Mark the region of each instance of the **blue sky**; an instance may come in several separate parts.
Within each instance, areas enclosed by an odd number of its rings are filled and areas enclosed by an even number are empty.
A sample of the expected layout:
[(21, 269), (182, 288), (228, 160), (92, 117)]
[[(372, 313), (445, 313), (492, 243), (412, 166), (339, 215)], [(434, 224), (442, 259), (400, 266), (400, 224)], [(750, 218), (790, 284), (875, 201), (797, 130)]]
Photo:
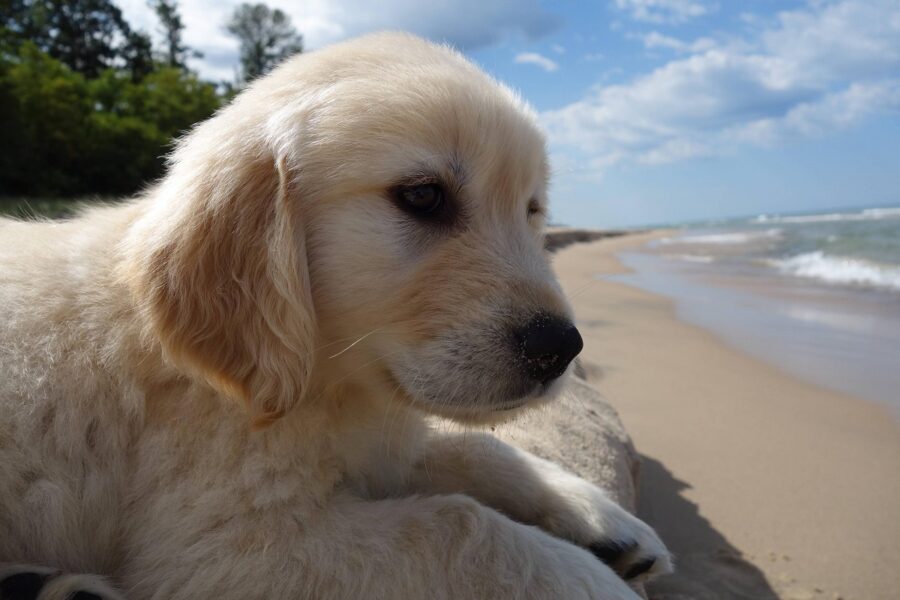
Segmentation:
[[(554, 220), (574, 225), (631, 226), (752, 214), (900, 204), (900, 0), (752, 0), (741, 2), (702, 0), (467, 0), (426, 2), (418, 0), (274, 0), (267, 2), (288, 12), (311, 50), (371, 30), (402, 29), (456, 45), (489, 72), (518, 91), (537, 111), (547, 134), (553, 167), (552, 210)], [(192, 65), (208, 78), (232, 79), (237, 61), (236, 43), (221, 28), (237, 0), (182, 0), (187, 41), (206, 55)], [(125, 14), (133, 24), (151, 31), (157, 26), (144, 0), (121, 0)]]

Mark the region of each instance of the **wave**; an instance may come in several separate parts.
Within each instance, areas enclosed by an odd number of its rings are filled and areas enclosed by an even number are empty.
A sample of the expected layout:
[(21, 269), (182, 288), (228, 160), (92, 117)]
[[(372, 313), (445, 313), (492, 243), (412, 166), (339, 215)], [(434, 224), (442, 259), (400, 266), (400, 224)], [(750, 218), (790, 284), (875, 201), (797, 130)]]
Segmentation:
[(872, 208), (863, 210), (861, 214), (869, 216), (872, 218), (895, 217), (900, 217), (900, 207), (889, 207), (887, 208)]
[(660, 240), (660, 244), (712, 244), (716, 245), (745, 244), (754, 241), (779, 237), (781, 234), (781, 229), (772, 229), (758, 231), (736, 232), (694, 235), (674, 238), (667, 238)]
[(713, 257), (704, 255), (684, 254), (665, 254), (663, 258), (688, 262), (706, 264), (712, 263), (715, 259)]
[(850, 213), (833, 213), (813, 215), (780, 216), (760, 215), (750, 221), (754, 223), (811, 223), (845, 221), (864, 221), (896, 218), (900, 218), (900, 207), (889, 207), (887, 208), (872, 208)]
[(773, 260), (769, 262), (783, 273), (795, 276), (813, 279), (833, 284), (855, 285), (900, 291), (900, 266), (886, 265), (860, 259), (840, 256), (829, 256), (821, 251), (814, 251), (779, 260)]

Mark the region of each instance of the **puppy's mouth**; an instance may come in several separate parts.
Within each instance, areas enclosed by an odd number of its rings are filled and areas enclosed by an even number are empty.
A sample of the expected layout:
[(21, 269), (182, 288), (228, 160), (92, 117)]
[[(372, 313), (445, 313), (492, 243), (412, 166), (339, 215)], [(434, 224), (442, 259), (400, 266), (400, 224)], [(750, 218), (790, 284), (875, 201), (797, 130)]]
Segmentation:
[(566, 370), (558, 377), (548, 382), (535, 384), (531, 390), (520, 397), (503, 402), (491, 407), (487, 407), (489, 411), (509, 411), (535, 404), (540, 404), (546, 401), (553, 399), (564, 386), (568, 370)]
[[(413, 405), (432, 414), (470, 424), (500, 422), (510, 419), (522, 411), (547, 403), (556, 398), (565, 384), (569, 369), (551, 381), (541, 383), (531, 382), (507, 382), (499, 394), (497, 390), (483, 389), (473, 389), (463, 396), (456, 394), (442, 397), (442, 391), (449, 389), (460, 390), (460, 385), (439, 381), (423, 382), (420, 373), (411, 380), (406, 374), (389, 369), (390, 378), (395, 386), (399, 386)], [(503, 381), (503, 376), (496, 376), (493, 381)]]

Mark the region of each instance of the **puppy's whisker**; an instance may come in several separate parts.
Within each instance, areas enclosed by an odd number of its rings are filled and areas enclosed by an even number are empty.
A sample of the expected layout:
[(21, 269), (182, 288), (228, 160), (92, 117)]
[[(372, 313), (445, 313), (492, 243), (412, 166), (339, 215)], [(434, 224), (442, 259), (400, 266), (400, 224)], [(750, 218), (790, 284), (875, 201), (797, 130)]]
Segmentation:
[[(346, 342), (350, 340), (361, 341), (359, 335), (353, 335), (344, 337), (316, 346), (308, 355), (312, 355), (322, 350), (335, 345)], [(401, 324), (400, 322), (392, 322), (383, 324), (375, 329), (362, 336), (364, 338), (378, 331), (382, 331), (389, 327)], [(351, 344), (352, 347), (355, 344)]]
[(358, 338), (353, 342), (349, 345), (340, 351), (328, 357), (329, 359), (333, 359), (345, 353), (352, 348), (370, 336), (384, 328), (386, 326), (381, 326), (369, 332)]
[(590, 288), (601, 281), (593, 278), (592, 280), (581, 286), (572, 293), (567, 295), (568, 299), (572, 299), (580, 295), (585, 292)]
[(335, 389), (338, 385), (350, 377), (375, 363), (380, 361), (385, 358), (399, 353), (400, 351), (393, 352), (377, 356), (373, 359), (356, 368), (334, 381), (323, 387), (319, 394), (314, 398), (314, 402), (320, 399), (321, 397)]

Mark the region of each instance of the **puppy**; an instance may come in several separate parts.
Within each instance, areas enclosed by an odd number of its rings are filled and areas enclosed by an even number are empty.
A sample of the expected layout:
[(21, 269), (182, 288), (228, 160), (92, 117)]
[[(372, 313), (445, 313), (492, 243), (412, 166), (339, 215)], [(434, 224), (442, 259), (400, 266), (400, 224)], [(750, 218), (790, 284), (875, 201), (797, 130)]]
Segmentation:
[(42, 598), (220, 599), (377, 598), (638, 598), (622, 579), (643, 580), (671, 569), (668, 553), (652, 530), (611, 502), (600, 489), (536, 457), (481, 434), (441, 435), (426, 424), (428, 413), (475, 425), (501, 421), (556, 394), (582, 342), (542, 249), (548, 171), (543, 140), (527, 107), (455, 52), (406, 35), (381, 33), (294, 58), (263, 78), (180, 142), (163, 181), (127, 205), (94, 209), (63, 223), (0, 223), (0, 562), (6, 563), (1, 590), (26, 585)]

